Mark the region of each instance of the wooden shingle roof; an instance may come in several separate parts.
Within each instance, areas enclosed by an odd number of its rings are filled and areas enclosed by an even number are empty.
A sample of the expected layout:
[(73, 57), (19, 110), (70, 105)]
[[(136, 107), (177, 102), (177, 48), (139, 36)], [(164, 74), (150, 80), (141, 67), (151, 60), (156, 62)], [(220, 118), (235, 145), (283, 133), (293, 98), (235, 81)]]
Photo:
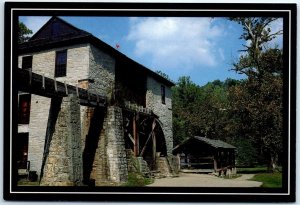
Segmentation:
[(225, 142), (220, 140), (215, 140), (204, 137), (196, 136), (193, 138), (196, 139), (200, 141), (202, 141), (210, 145), (215, 148), (220, 148), (231, 149), (235, 149), (236, 147)]
[(176, 146), (173, 150), (173, 154), (175, 154), (179, 152), (186, 146), (189, 144), (194, 143), (194, 141), (197, 141), (202, 142), (216, 149), (235, 149), (237, 148), (232, 145), (220, 140), (216, 140), (207, 138), (206, 137), (194, 136), (184, 141), (180, 144)]

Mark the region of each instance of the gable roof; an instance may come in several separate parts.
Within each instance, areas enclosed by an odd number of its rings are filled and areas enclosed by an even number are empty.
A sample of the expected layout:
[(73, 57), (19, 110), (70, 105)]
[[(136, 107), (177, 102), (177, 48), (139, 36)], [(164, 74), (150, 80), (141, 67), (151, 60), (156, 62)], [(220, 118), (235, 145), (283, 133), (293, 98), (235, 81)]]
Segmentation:
[(215, 148), (220, 148), (231, 149), (235, 149), (236, 147), (225, 142), (220, 140), (215, 140), (204, 137), (196, 136), (194, 138), (200, 141), (205, 142), (205, 143), (210, 145)]
[(19, 45), (19, 50), (27, 50), (31, 48), (35, 48), (39, 47), (43, 48), (44, 46), (49, 45), (68, 40), (76, 39), (85, 37), (92, 36), (92, 34), (77, 28), (65, 21), (55, 16), (54, 16), (45, 24), (26, 42)]
[(236, 147), (225, 142), (220, 140), (216, 140), (207, 138), (205, 137), (195, 136), (186, 140), (180, 144), (176, 146), (173, 150), (173, 153), (177, 153), (180, 152), (181, 149), (189, 143), (195, 140), (198, 141), (202, 142), (216, 149), (236, 149)]
[(37, 32), (31, 37), (29, 41), (33, 41), (47, 39), (52, 41), (57, 39), (61, 40), (65, 38), (75, 38), (84, 36), (91, 35), (91, 34), (83, 30), (77, 28), (62, 19), (55, 16), (54, 16)]
[(19, 54), (23, 54), (30, 53), (43, 50), (84, 43), (90, 43), (94, 45), (107, 53), (112, 56), (117, 60), (129, 62), (134, 64), (140, 69), (146, 72), (148, 75), (153, 77), (168, 86), (172, 86), (176, 85), (172, 82), (153, 71), (138, 63), (128, 57), (109, 45), (99, 39), (95, 37), (91, 34), (74, 26), (58, 17), (54, 16), (38, 31), (26, 42), (19, 44), (19, 48), (18, 50)]

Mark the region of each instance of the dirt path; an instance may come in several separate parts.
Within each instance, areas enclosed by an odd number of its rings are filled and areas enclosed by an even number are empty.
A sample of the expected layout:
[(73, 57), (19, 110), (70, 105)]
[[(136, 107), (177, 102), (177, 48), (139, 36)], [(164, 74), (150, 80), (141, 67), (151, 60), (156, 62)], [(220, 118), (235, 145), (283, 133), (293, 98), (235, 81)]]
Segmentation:
[(261, 182), (251, 181), (247, 180), (255, 176), (252, 174), (243, 174), (242, 176), (235, 179), (225, 179), (217, 177), (212, 175), (204, 174), (200, 174), (180, 173), (179, 177), (169, 178), (155, 179), (154, 183), (147, 186), (173, 187), (260, 187), (262, 183)]

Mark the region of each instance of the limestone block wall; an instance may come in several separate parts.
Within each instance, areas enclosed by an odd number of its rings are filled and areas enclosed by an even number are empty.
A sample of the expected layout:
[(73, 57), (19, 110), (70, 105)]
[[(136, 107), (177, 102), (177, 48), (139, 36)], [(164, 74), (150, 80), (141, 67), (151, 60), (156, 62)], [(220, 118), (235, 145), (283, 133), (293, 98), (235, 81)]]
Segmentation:
[(72, 95), (68, 97), (63, 98), (61, 104), (57, 103), (52, 105), (61, 107), (54, 110), (58, 110), (57, 119), (52, 119), (55, 121), (54, 126), (53, 132), (50, 137), (48, 142), (49, 146), (46, 151), (47, 154), (44, 166), (43, 173), (41, 181), (41, 185), (58, 186), (68, 186), (81, 185), (82, 179), (82, 155), (80, 151), (81, 149), (80, 128), (80, 111), (78, 102), (76, 96)]
[(94, 160), (92, 173), (91, 174), (91, 178), (96, 180), (95, 181), (96, 186), (100, 186), (107, 183), (112, 182), (118, 184), (126, 182), (128, 178), (128, 174), (127, 161), (124, 138), (123, 133), (123, 126), (122, 109), (114, 106), (107, 107), (107, 112), (104, 118), (103, 126), (98, 143), (98, 148), (97, 148)]
[(165, 86), (165, 104), (162, 103), (161, 98), (161, 86), (162, 84), (154, 79), (154, 78), (148, 76), (147, 79), (147, 84), (146, 103), (146, 107), (151, 109), (159, 118), (159, 119), (162, 123), (162, 127), (164, 134), (166, 142), (167, 152), (168, 156), (172, 154), (173, 145), (173, 141), (172, 120), (172, 107), (171, 94), (171, 90), (169, 87)]
[[(51, 49), (39, 52), (25, 54), (18, 57), (18, 65), (21, 69), (22, 65), (22, 57), (24, 56), (33, 55), (32, 64), (32, 71), (50, 78), (54, 78), (55, 66), (55, 61), (56, 51), (61, 50), (67, 49), (67, 77), (61, 77), (56, 79), (62, 82), (67, 81), (65, 82), (69, 84), (76, 85), (80, 79), (84, 79), (88, 78), (89, 60), (89, 44), (82, 44), (80, 45)], [(45, 143), (45, 139), (51, 99), (36, 95), (32, 95), (31, 102), (31, 106), (29, 128), (28, 161), (29, 160), (31, 164), (31, 170), (37, 171), (38, 176), (41, 176), (41, 171), (42, 159)], [(83, 108), (82, 117), (86, 111)]]
[(97, 145), (97, 149), (96, 150), (91, 173), (90, 178), (95, 180), (95, 185), (98, 186), (102, 186), (109, 183), (109, 179), (110, 171), (108, 163), (108, 159), (106, 150), (107, 146), (107, 134), (106, 136), (107, 125), (108, 119), (106, 114), (105, 114), (103, 122), (102, 130), (101, 130), (99, 138)]
[(89, 69), (88, 78), (94, 80), (94, 82), (89, 84), (89, 90), (90, 90), (96, 93), (104, 95), (110, 97), (114, 88), (115, 84), (115, 59), (94, 46), (90, 44), (89, 51)]
[(109, 179), (114, 182), (121, 183), (127, 181), (128, 175), (127, 162), (125, 146), (124, 137), (123, 124), (122, 109), (118, 107), (112, 106), (108, 107), (107, 116), (107, 129), (106, 127), (107, 143), (106, 150), (108, 158), (109, 173), (110, 173)]
[(35, 171), (37, 171), (38, 177), (40, 177), (41, 173), (42, 162), (44, 150), (45, 142), (45, 138), (47, 127), (49, 112), (51, 100), (52, 99), (32, 94), (31, 99), (31, 106), (29, 126), (29, 131), (28, 154), (28, 159), (30, 162), (30, 170)]
[(22, 63), (22, 57), (24, 56), (33, 55), (32, 64), (32, 71), (41, 75), (45, 74), (45, 77), (54, 78), (55, 68), (55, 63), (56, 51), (67, 50), (67, 73), (66, 77), (60, 77), (56, 79), (62, 82), (67, 81), (65, 82), (72, 85), (76, 85), (80, 79), (88, 79), (89, 59), (89, 44), (81, 44), (79, 45), (71, 46), (51, 49), (19, 56), (18, 64), (21, 69)]

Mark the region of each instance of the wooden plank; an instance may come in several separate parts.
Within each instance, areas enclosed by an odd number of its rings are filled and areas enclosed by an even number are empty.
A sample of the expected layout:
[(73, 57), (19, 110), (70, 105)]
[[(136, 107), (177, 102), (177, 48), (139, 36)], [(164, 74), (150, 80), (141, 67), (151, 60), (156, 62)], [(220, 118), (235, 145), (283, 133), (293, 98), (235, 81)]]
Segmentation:
[(137, 125), (137, 119), (138, 121), (137, 113), (135, 113), (133, 117), (133, 130), (134, 146), (134, 155), (136, 158), (139, 154), (139, 143)]
[(135, 144), (134, 140), (130, 133), (128, 133), (128, 136), (133, 144)]
[(152, 135), (152, 143), (153, 141), (152, 145), (153, 143), (152, 149), (153, 157), (153, 161), (155, 164), (156, 160), (156, 149), (157, 151), (156, 142), (156, 136), (154, 130), (156, 126), (156, 121), (158, 121), (154, 118), (152, 125), (153, 134)]
[(16, 79), (17, 89), (20, 91), (26, 92), (43, 96), (51, 98), (56, 97), (65, 97), (69, 94), (77, 94), (78, 98), (84, 100), (88, 100), (89, 104), (83, 102), (83, 104), (94, 106), (106, 106), (106, 97), (92, 93), (91, 93), (86, 90), (81, 88), (77, 88), (74, 86), (61, 82), (55, 80), (29, 71), (24, 69), (19, 69), (18, 67), (17, 72), (17, 81)]

